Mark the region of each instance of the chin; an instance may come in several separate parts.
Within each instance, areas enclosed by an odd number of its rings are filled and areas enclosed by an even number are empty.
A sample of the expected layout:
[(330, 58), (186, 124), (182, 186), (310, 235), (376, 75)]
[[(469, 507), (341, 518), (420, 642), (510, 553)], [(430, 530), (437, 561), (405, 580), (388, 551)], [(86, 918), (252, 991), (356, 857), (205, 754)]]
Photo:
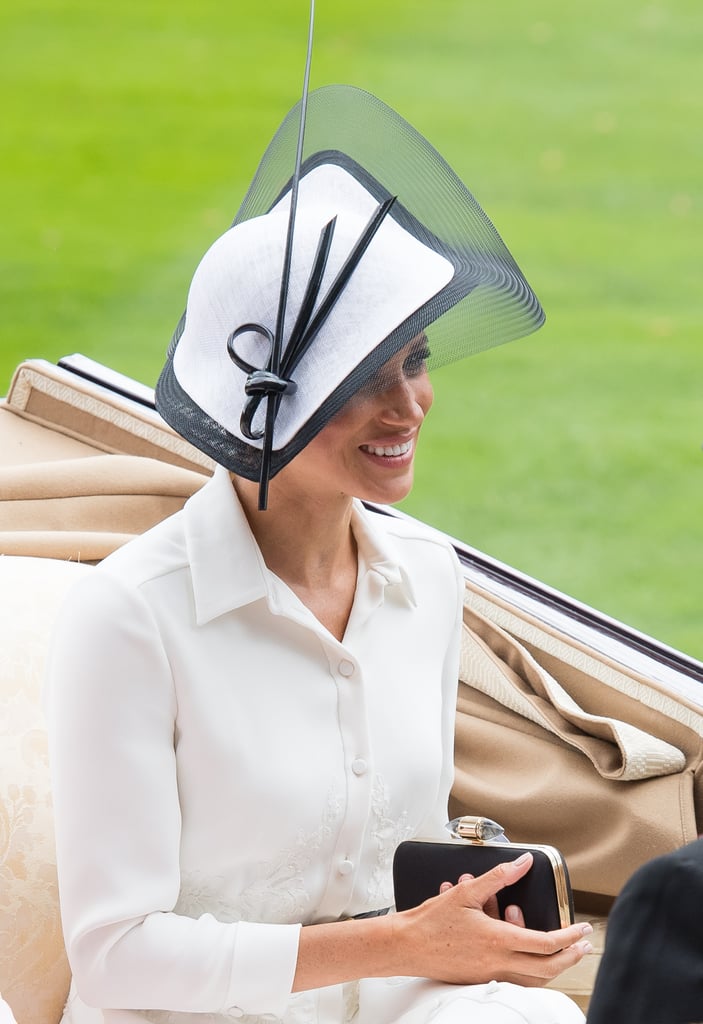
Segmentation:
[(365, 487), (359, 488), (359, 492), (356, 496), (362, 500), (387, 505), (395, 504), (406, 498), (411, 493), (413, 482), (412, 478), (403, 482), (387, 483), (386, 485), (376, 484), (369, 484)]

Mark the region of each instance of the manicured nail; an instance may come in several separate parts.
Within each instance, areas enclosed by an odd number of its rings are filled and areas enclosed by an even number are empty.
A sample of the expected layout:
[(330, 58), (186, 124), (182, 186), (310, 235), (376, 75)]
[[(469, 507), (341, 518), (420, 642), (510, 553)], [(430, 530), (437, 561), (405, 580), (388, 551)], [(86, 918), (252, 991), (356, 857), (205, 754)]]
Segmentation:
[(593, 945), (589, 942), (586, 941), (579, 943), (579, 947), (581, 951), (582, 951), (584, 955), (589, 954), (593, 952)]
[(519, 911), (517, 907), (512, 905), (507, 907), (505, 913), (506, 920), (510, 922), (517, 922), (519, 919)]
[(589, 923), (585, 923), (581, 929), (581, 935), (590, 935), (593, 931), (593, 926)]
[(519, 867), (523, 865), (530, 859), (531, 855), (528, 853), (524, 853), (517, 858), (517, 859), (512, 862), (514, 867)]

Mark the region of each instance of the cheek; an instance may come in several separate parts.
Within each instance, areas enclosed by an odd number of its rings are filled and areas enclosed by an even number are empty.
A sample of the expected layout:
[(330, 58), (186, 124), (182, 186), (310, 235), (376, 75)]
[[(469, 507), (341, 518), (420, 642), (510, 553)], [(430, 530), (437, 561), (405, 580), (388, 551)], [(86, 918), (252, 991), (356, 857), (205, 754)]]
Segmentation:
[(303, 457), (319, 471), (328, 472), (330, 464), (337, 464), (348, 446), (353, 423), (345, 407), (308, 444), (299, 455), (299, 459)]
[(416, 401), (426, 416), (429, 411), (434, 401), (434, 391), (428, 375), (426, 373), (417, 383), (415, 394)]

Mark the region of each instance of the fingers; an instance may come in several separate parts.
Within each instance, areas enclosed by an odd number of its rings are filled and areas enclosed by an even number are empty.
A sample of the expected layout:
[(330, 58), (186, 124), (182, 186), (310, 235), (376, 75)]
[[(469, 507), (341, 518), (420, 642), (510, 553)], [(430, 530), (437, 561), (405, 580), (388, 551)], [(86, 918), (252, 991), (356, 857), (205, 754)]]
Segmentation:
[(592, 926), (587, 923), (577, 923), (566, 928), (548, 932), (537, 932), (525, 928), (516, 932), (515, 939), (515, 950), (542, 957), (550, 957), (572, 948), (592, 933)]
[(505, 920), (510, 923), (522, 928), (526, 927), (524, 916), (520, 907), (516, 905), (510, 905), (505, 908)]
[[(501, 920), (500, 910), (497, 899), (495, 895), (491, 895), (483, 906), (484, 913), (497, 920)], [(455, 887), (449, 882), (443, 882), (440, 886), (439, 893), (441, 894), (446, 892)], [(465, 873), (457, 880), (460, 883), (472, 880), (476, 877), (469, 873)], [(519, 912), (519, 917), (524, 927), (524, 923), (521, 912)]]
[[(555, 979), (564, 971), (580, 962), (582, 958), (594, 950), (587, 938), (580, 938), (578, 941), (556, 952), (544, 954), (536, 954), (532, 952), (513, 952), (505, 962), (504, 970), (495, 972), (497, 980), (506, 981), (530, 987), (540, 987)], [(584, 935), (591, 927), (578, 926)]]
[[(439, 894), (446, 892), (454, 887), (453, 883), (446, 881), (440, 885)], [(472, 874), (467, 873), (462, 875), (461, 875), (458, 881), (461, 882), (473, 879), (475, 876)]]
[(586, 937), (592, 929), (589, 924), (579, 924), (547, 933), (527, 929), (519, 909), (515, 907), (503, 922), (487, 911), (488, 904), (496, 900), (496, 892), (530, 869), (530, 857), (513, 867), (509, 864), (478, 878), (462, 878), (457, 884), (443, 883), (440, 895), (396, 916), (396, 935), (402, 936), (397, 945), (403, 954), (400, 973), (428, 977), (452, 983), (473, 984), (484, 982), (491, 978), (534, 986), (543, 985), (577, 962), (592, 949)]
[[(513, 861), (504, 862), (476, 878), (469, 874), (462, 875), (457, 884), (457, 896), (467, 909), (481, 909), (491, 918), (501, 920), (496, 897), (497, 893), (519, 880), (530, 870), (533, 860), (531, 853), (525, 853)], [(521, 938), (513, 938), (513, 948), (517, 951), (544, 957), (548, 957), (572, 947), (593, 930), (589, 924), (576, 924), (567, 928), (545, 933), (528, 929), (521, 908), (512, 904), (506, 908), (505, 921), (516, 928)], [(456, 887), (446, 881), (440, 888), (441, 894)], [(577, 960), (591, 949), (573, 952)]]
[(584, 939), (557, 953), (547, 956), (537, 956), (530, 954), (517, 954), (511, 959), (510, 972), (503, 976), (500, 980), (508, 981), (530, 987), (542, 986), (559, 976), (562, 972), (580, 962), (582, 958), (592, 952), (593, 948), (590, 942)]
[[(509, 940), (515, 953), (524, 953), (531, 957), (552, 958), (559, 954), (558, 965), (554, 973), (549, 973), (548, 977), (553, 977), (591, 951), (590, 943), (579, 945), (593, 930), (587, 922), (548, 932), (535, 931), (527, 928), (521, 909), (516, 904), (506, 907), (505, 922), (516, 930)], [(502, 889), (512, 884), (528, 872), (532, 864), (531, 854), (525, 854), (515, 861), (503, 863), (490, 871), (472, 880), (470, 885), (463, 884), (464, 878), (460, 879), (457, 895), (467, 909), (481, 909), (492, 918), (500, 919), (496, 895)]]
[(533, 861), (531, 853), (524, 853), (515, 860), (504, 862), (475, 879), (470, 890), (474, 897), (469, 904), (483, 906), (487, 903), (489, 899), (508, 886), (513, 884), (525, 875), (531, 868)]

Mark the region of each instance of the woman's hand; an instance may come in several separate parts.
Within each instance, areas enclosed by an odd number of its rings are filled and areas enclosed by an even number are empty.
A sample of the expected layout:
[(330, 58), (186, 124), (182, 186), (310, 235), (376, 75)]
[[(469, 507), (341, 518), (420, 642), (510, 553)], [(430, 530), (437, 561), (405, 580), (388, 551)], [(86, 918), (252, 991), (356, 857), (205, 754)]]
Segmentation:
[(500, 921), (496, 893), (521, 878), (533, 865), (530, 853), (511, 863), (505, 863), (476, 878), (464, 876), (455, 887), (446, 882), (439, 895), (410, 910), (388, 916), (308, 926), (301, 930), (298, 959), (292, 991), (315, 988), (367, 977), (416, 976), (453, 983), (474, 984), (496, 980), (541, 987), (592, 950), (585, 937), (593, 929), (583, 924), (546, 933), (526, 929), (521, 913), (516, 909), (515, 921)]
[(470, 984), (498, 980), (529, 986), (542, 986), (581, 959), (593, 947), (584, 939), (592, 930), (590, 925), (579, 924), (547, 933), (528, 930), (518, 909), (514, 907), (511, 920), (503, 921), (499, 917), (496, 894), (522, 877), (532, 866), (532, 855), (527, 854), (513, 862), (502, 864), (478, 878), (463, 875), (457, 885), (443, 884), (439, 895), (412, 909), (393, 916), (396, 949), (402, 964), (397, 973), (422, 976), (448, 982)]
[[(520, 907), (516, 905), (508, 905), (505, 909), (505, 919), (518, 926), (525, 927), (525, 922), (523, 913)], [(496, 895), (492, 894), (484, 905), (484, 911), (491, 916), (497, 919), (501, 919), (498, 901)], [(445, 892), (454, 887), (452, 882), (444, 882), (440, 887), (440, 893)], [(459, 882), (471, 880), (476, 876), (467, 873), (460, 876)]]

